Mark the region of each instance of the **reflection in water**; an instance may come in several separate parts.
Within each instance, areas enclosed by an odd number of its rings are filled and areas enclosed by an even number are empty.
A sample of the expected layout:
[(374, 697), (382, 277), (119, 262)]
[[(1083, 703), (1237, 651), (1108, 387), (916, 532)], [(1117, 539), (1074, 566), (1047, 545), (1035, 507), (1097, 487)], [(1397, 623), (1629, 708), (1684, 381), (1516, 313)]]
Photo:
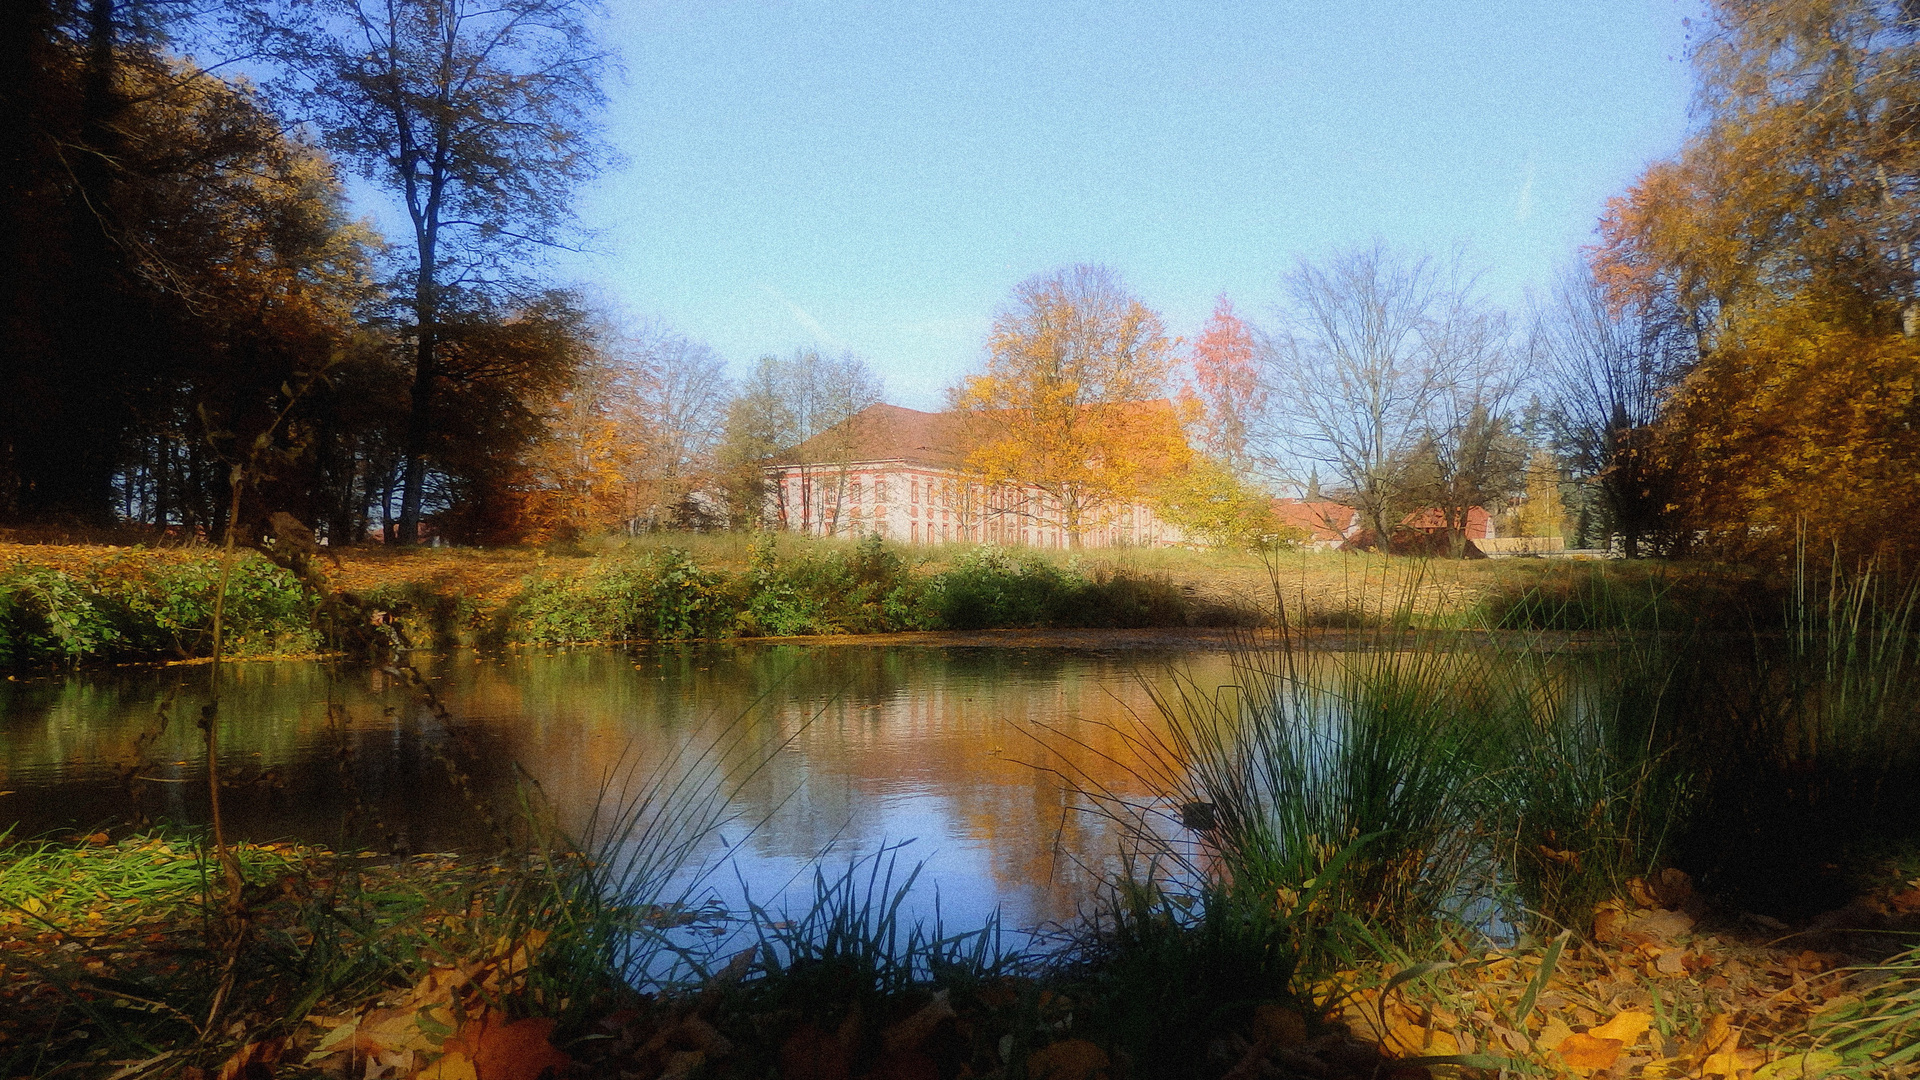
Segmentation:
[[(1229, 678), (1223, 655), (1136, 652), (1108, 655), (1035, 649), (744, 645), (647, 650), (586, 649), (487, 656), (463, 651), (420, 661), (460, 725), (452, 734), (378, 672), (305, 662), (248, 663), (227, 669), (222, 751), (236, 775), (223, 801), (237, 836), (433, 850), (486, 850), (497, 841), (488, 819), (509, 820), (521, 776), (535, 781), (565, 827), (578, 832), (626, 768), (647, 769), (733, 725), (752, 747), (773, 751), (740, 788), (732, 821), (711, 841), (708, 856), (733, 856), (713, 881), (734, 902), (743, 887), (777, 910), (790, 882), (804, 895), (812, 865), (825, 852), (829, 868), (886, 843), (914, 839), (903, 857), (928, 861), (921, 882), (936, 885), (950, 926), (974, 925), (998, 905), (1012, 926), (1068, 917), (1086, 894), (1089, 873), (1110, 861), (1121, 840), (1103, 818), (1073, 811), (1075, 797), (1056, 771), (1070, 764), (1120, 794), (1147, 795), (1128, 773), (1129, 751), (1109, 726), (1154, 715), (1147, 688), (1175, 661), (1206, 686)], [(0, 826), (17, 821), (19, 835), (119, 820), (204, 821), (205, 793), (196, 720), (204, 699), (205, 668), (119, 670), (0, 685), (0, 791)], [(1065, 735), (1042, 746), (1026, 733), (1041, 722)]]

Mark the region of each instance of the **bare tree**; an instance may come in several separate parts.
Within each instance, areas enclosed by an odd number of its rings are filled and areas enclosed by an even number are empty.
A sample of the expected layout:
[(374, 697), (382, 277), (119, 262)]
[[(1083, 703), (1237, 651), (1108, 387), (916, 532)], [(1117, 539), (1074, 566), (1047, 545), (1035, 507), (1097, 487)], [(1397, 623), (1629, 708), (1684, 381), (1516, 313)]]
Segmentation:
[(656, 330), (633, 344), (629, 361), (633, 382), (633, 419), (640, 448), (634, 486), (639, 498), (629, 530), (671, 519), (679, 525), (692, 525), (707, 515), (692, 504), (696, 490), (710, 471), (724, 428), (725, 411), (731, 391), (724, 360), (707, 345), (674, 332)]
[(1411, 493), (1425, 506), (1439, 511), (1453, 558), (1466, 555), (1466, 530), (1472, 509), (1499, 506), (1520, 486), (1529, 450), (1512, 412), (1519, 379), (1511, 352), (1512, 331), (1506, 315), (1474, 302), (1457, 300), (1446, 307), (1433, 338), (1452, 354), (1453, 379), (1440, 387), (1429, 410), (1418, 460), (1419, 473)]
[(1627, 557), (1636, 558), (1649, 543), (1660, 548), (1671, 533), (1674, 475), (1655, 443), (1655, 427), (1667, 396), (1695, 362), (1697, 347), (1690, 323), (1680, 312), (1631, 298), (1617, 305), (1584, 267), (1563, 277), (1550, 304), (1535, 317), (1533, 335), (1550, 401), (1550, 420), (1566, 463), (1596, 483), (1608, 530), (1618, 536)]
[(410, 295), (414, 356), (399, 524), (401, 542), (416, 541), (439, 383), (444, 319), (462, 291), (512, 287), (521, 268), (544, 248), (562, 243), (570, 225), (572, 188), (596, 173), (605, 156), (594, 136), (592, 118), (602, 101), (599, 76), (605, 60), (586, 27), (593, 0), (281, 0), (258, 14), (254, 33), (285, 74), (273, 84), (339, 157), (400, 198), (412, 227), (410, 257), (400, 276)]
[[(834, 533), (845, 497), (847, 467), (861, 435), (855, 417), (882, 398), (882, 382), (863, 359), (849, 352), (834, 358), (811, 348), (800, 348), (790, 358), (762, 357), (728, 408), (722, 459), (731, 467), (735, 513), (745, 521), (763, 521), (769, 494), (773, 501), (773, 516), (782, 528), (809, 528), (817, 524)], [(797, 501), (783, 488), (767, 489), (763, 468), (780, 454), (812, 441), (805, 454), (793, 459), (801, 480)]]
[(1267, 463), (1285, 480), (1299, 485), (1305, 469), (1326, 465), (1381, 542), (1390, 537), (1413, 492), (1421, 450), (1434, 435), (1436, 411), (1475, 366), (1488, 362), (1485, 325), (1477, 320), (1477, 305), (1456, 264), (1443, 266), (1430, 257), (1404, 257), (1378, 243), (1343, 252), (1318, 265), (1303, 260), (1285, 279), (1281, 329), (1262, 342), (1261, 367), (1272, 404), (1264, 425)]

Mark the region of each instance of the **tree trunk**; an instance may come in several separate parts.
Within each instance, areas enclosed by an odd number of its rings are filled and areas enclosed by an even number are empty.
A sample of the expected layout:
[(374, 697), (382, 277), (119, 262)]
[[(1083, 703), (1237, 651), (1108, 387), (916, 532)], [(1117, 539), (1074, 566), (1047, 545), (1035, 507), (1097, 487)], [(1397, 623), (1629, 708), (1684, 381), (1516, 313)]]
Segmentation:
[(410, 396), (399, 529), (395, 542), (410, 546), (418, 543), (428, 445), (432, 430), (432, 399), (436, 381), (437, 307), (433, 278), (437, 270), (433, 250), (432, 233), (422, 233), (422, 252), (414, 305), (417, 325), (416, 368)]

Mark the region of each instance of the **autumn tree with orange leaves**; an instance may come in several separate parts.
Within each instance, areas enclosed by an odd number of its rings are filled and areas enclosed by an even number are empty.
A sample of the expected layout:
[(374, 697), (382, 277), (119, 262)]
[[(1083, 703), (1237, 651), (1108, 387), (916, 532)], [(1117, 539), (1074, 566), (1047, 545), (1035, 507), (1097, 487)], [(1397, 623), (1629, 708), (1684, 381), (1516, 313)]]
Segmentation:
[(1920, 510), (1920, 301), (1915, 244), (1920, 225), (1920, 9), (1896, 0), (1716, 0), (1708, 30), (1695, 54), (1699, 108), (1709, 121), (1675, 159), (1657, 164), (1609, 207), (1593, 257), (1594, 269), (1616, 307), (1665, 307), (1695, 335), (1698, 361), (1666, 406), (1661, 429), (1670, 452), (1690, 457), (1676, 501), (1693, 514), (1695, 527), (1735, 548), (1767, 547), (1795, 534), (1799, 527), (1858, 551), (1898, 541)]
[(1199, 408), (1203, 447), (1208, 454), (1232, 468), (1243, 469), (1249, 465), (1248, 430), (1265, 403), (1266, 394), (1259, 377), (1254, 333), (1235, 311), (1231, 302), (1223, 295), (1217, 298), (1214, 310), (1192, 349), (1193, 384), (1182, 391), (1183, 402), (1190, 401)]
[(1015, 482), (1033, 485), (1050, 496), (1072, 547), (1103, 511), (1141, 498), (1192, 460), (1176, 414), (1164, 399), (1178, 344), (1167, 336), (1161, 317), (1132, 295), (1114, 272), (1102, 266), (1081, 264), (1022, 281), (993, 323), (984, 372), (967, 377), (953, 395), (953, 406), (971, 413), (976, 445), (967, 465), (987, 483)]

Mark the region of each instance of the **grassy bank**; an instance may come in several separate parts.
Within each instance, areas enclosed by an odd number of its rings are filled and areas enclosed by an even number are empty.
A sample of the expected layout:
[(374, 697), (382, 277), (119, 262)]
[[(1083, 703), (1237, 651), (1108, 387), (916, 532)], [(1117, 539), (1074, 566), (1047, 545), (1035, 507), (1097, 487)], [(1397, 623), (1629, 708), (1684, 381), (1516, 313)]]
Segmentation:
[[(1738, 567), (1574, 564), (1530, 560), (1451, 562), (1312, 552), (1247, 553), (1125, 548), (1077, 553), (980, 547), (912, 548), (879, 543), (720, 533), (599, 542), (563, 551), (347, 548), (321, 567), (337, 587), (359, 595), (418, 646), (503, 645), (1013, 628), (1156, 628), (1272, 625), (1280, 605), (1292, 626), (1358, 629), (1496, 627), (1582, 630), (1631, 624), (1652, 630), (1707, 622), (1741, 626), (1776, 602)], [(219, 559), (211, 549), (0, 544), (0, 667), (101, 660), (169, 660), (207, 655)], [(314, 630), (312, 598), (266, 560), (247, 554), (239, 562), (227, 604), (229, 654), (299, 656), (329, 647)]]
[[(15, 848), (0, 857), (10, 1070), (109, 1076), (325, 1072), (356, 1077), (865, 1077), (1414, 1079), (1429, 1071), (1657, 1078), (1911, 1077), (1920, 1058), (1919, 849), (1920, 671), (1912, 651), (1916, 594), (1870, 574), (1801, 568), (1784, 607), (1740, 638), (1661, 626), (1663, 594), (1592, 593), (1585, 609), (1613, 622), (1575, 640), (1546, 631), (1479, 642), (1382, 619), (1368, 648), (1319, 654), (1312, 634), (1242, 650), (1235, 690), (1163, 696), (1163, 724), (1126, 731), (1155, 799), (1126, 801), (1081, 777), (1083, 805), (1126, 826), (1128, 869), (1105, 881), (1082, 922), (1032, 944), (987, 927), (912, 924), (903, 914), (916, 872), (885, 853), (817, 870), (814, 902), (794, 911), (713, 911), (685, 860), (751, 770), (722, 773), (708, 750), (657, 766), (580, 846), (541, 844), (499, 859), (348, 858), (308, 849), (242, 849), (244, 919), (212, 894), (219, 875), (196, 844), (175, 836), (95, 837)], [(1568, 606), (1536, 589), (1531, 626)]]
[[(1672, 1077), (1909, 1077), (1920, 1033), (1920, 953), (1860, 964), (1844, 947), (1760, 940), (1682, 900), (1670, 909), (1642, 883), (1600, 910), (1590, 932), (1495, 945), (1460, 934), (1325, 960), (1301, 945), (1327, 928), (1308, 908), (1251, 905), (1226, 891), (1122, 897), (1050, 952), (1023, 951), (993, 927), (954, 930), (901, 920), (911, 871), (876, 857), (821, 875), (811, 907), (728, 920), (668, 908), (610, 909), (568, 885), (592, 877), (582, 860), (360, 859), (296, 847), (239, 850), (250, 883), (244, 930), (234, 931), (202, 886), (217, 873), (189, 837), (137, 836), (0, 851), (0, 1066), (13, 1076), (320, 1076), (537, 1080), (537, 1076), (1034, 1078), (1290, 1076), (1350, 1080), (1444, 1074)], [(678, 926), (690, 960), (671, 984), (624, 978), (602, 947), (610, 921), (631, 932)]]

